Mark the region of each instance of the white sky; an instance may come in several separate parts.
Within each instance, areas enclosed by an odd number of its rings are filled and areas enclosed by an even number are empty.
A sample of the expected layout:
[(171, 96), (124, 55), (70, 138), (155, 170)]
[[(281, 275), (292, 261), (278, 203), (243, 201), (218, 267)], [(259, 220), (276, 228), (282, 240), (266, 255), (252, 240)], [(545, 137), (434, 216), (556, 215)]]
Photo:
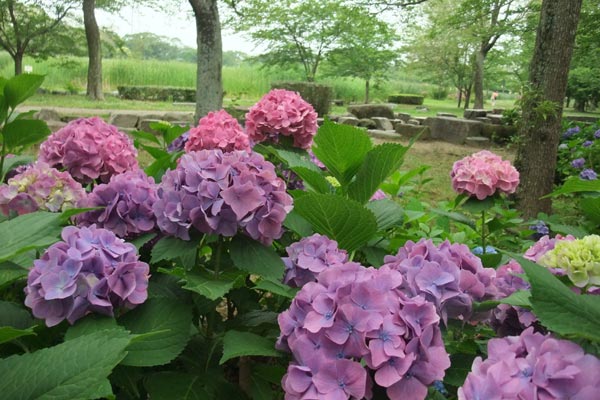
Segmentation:
[[(158, 12), (146, 7), (125, 7), (119, 13), (111, 14), (100, 10), (96, 10), (96, 17), (99, 25), (113, 30), (122, 36), (128, 34), (143, 32), (148, 32), (167, 37), (178, 38), (185, 46), (196, 48), (196, 34), (195, 23), (189, 3), (182, 1), (179, 12), (174, 12), (170, 15)], [(250, 54), (257, 54), (254, 44), (242, 35), (233, 33), (227, 30), (222, 30), (223, 51), (240, 51)]]

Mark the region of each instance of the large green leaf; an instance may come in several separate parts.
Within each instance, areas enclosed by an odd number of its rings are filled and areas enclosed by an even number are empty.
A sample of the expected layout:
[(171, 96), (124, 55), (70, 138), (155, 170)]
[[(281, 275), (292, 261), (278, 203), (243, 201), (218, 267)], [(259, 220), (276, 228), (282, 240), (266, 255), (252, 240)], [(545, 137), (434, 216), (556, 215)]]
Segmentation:
[(352, 251), (364, 244), (377, 232), (377, 221), (372, 212), (357, 202), (337, 195), (311, 194), (296, 199), (295, 208), (297, 213), (311, 223), (315, 231), (327, 236), (331, 239), (336, 240), (340, 248)]
[(559, 188), (545, 197), (555, 196), (572, 193), (589, 192), (600, 192), (600, 180), (583, 180), (576, 177), (572, 177), (564, 182), (564, 184)]
[(24, 336), (35, 335), (33, 328), (21, 329), (16, 329), (12, 327), (6, 327), (0, 326), (0, 344), (11, 341), (17, 338)]
[(290, 299), (294, 298), (298, 291), (298, 289), (292, 288), (278, 281), (260, 279), (253, 288), (254, 289), (267, 291)]
[(33, 321), (29, 313), (20, 306), (15, 303), (0, 301), (0, 344), (6, 342), (10, 341), (19, 337), (29, 335), (34, 335), (33, 327)]
[(28, 250), (42, 248), (58, 241), (58, 237), (62, 229), (60, 225), (60, 214), (44, 212), (37, 212), (26, 214), (4, 222), (0, 223), (0, 261), (4, 261)]
[(314, 232), (311, 225), (308, 221), (302, 217), (293, 209), (286, 217), (283, 225), (287, 228), (303, 237), (311, 236)]
[(3, 261), (5, 262), (0, 262), (0, 289), (7, 285), (24, 278), (28, 275), (28, 270), (12, 262), (8, 261)]
[(585, 197), (580, 199), (580, 206), (585, 215), (592, 221), (597, 224), (600, 224), (600, 198), (594, 197)]
[(202, 376), (168, 371), (170, 372), (162, 372), (152, 375), (146, 380), (144, 385), (153, 400), (170, 400), (174, 399), (181, 400), (205, 400), (213, 398), (211, 392), (207, 386), (205, 380)]
[(405, 154), (409, 148), (399, 144), (389, 143), (385, 143), (374, 148), (368, 152), (365, 159), (356, 175), (356, 179), (350, 184), (348, 192), (349, 197), (361, 203), (366, 203), (385, 179), (400, 168), (404, 159)]
[(272, 247), (267, 247), (256, 241), (241, 235), (236, 235), (232, 241), (230, 247), (230, 256), (236, 267), (241, 270), (267, 278), (277, 280), (283, 277), (285, 267), (281, 258)]
[(307, 189), (319, 193), (331, 193), (333, 189), (330, 183), (324, 177), (321, 172), (317, 172), (303, 167), (295, 167), (291, 169), (295, 173), (302, 179)]
[(394, 201), (389, 199), (380, 199), (382, 200), (371, 201), (366, 204), (366, 207), (373, 212), (377, 222), (377, 226), (379, 231), (385, 230), (398, 225), (402, 223), (404, 211), (400, 205)]
[(198, 243), (192, 240), (187, 241), (174, 237), (168, 236), (161, 239), (153, 246), (151, 254), (151, 262), (156, 263), (162, 260), (179, 260), (185, 268), (189, 269), (193, 267), (195, 262), (196, 256), (198, 249)]
[(130, 337), (124, 330), (104, 330), (91, 333), (52, 347), (23, 355), (15, 356), (0, 360), (0, 392), (2, 398), (14, 400), (41, 399), (50, 400), (82, 400), (102, 398), (112, 395), (112, 390), (107, 378), (111, 371), (126, 355), (126, 348), (130, 341)]
[(533, 307), (533, 312), (545, 327), (562, 335), (573, 335), (600, 342), (600, 303), (597, 296), (575, 294), (547, 269), (521, 257), (516, 258), (527, 274), (531, 287), (531, 296), (530, 300)]
[(288, 168), (292, 169), (298, 167), (304, 168), (319, 173), (320, 171), (318, 166), (310, 160), (310, 157), (306, 151), (298, 149), (283, 149), (274, 145), (256, 144), (253, 150), (266, 155), (271, 154), (283, 162), (287, 164)]
[(233, 358), (244, 356), (258, 356), (279, 357), (282, 355), (275, 348), (275, 341), (253, 333), (247, 332), (243, 332), (232, 330), (228, 330), (223, 339), (223, 354), (220, 360), (220, 365)]
[(234, 279), (221, 279), (209, 278), (199, 274), (187, 273), (185, 277), (186, 284), (182, 287), (185, 289), (199, 294), (211, 300), (215, 300), (224, 296), (228, 292), (235, 287), (243, 286), (244, 278), (243, 274)]
[(163, 297), (148, 299), (144, 304), (129, 312), (119, 319), (119, 323), (133, 334), (146, 335), (135, 341), (127, 348), (128, 354), (121, 364), (132, 366), (154, 366), (166, 364), (176, 358), (184, 348), (189, 340), (192, 315), (189, 305), (170, 298)]
[(14, 77), (7, 81), (4, 87), (4, 94), (5, 100), (10, 107), (14, 108), (28, 98), (32, 96), (41, 85), (45, 76), (32, 74), (22, 74)]
[(45, 121), (39, 120), (15, 120), (5, 125), (3, 129), (4, 139), (4, 143), (8, 149), (14, 149), (23, 146), (28, 146), (41, 141), (48, 136), (51, 132)]
[(371, 141), (368, 135), (361, 129), (347, 125), (336, 124), (329, 121), (325, 121), (314, 138), (314, 143), (312, 149), (315, 155), (328, 169), (338, 180), (344, 188), (348, 185), (363, 163), (367, 154), (372, 147)]
[(3, 170), (0, 174), (0, 182), (4, 182), (4, 178), (7, 172), (18, 166), (27, 164), (33, 162), (34, 158), (35, 157), (23, 155), (19, 155), (9, 158), (5, 158), (4, 163)]

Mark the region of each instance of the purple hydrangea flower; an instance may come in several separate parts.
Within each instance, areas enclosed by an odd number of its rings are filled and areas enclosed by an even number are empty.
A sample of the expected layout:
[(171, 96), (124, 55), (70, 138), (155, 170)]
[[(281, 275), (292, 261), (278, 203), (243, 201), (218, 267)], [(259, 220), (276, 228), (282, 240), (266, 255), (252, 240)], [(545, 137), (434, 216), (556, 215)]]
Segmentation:
[(93, 226), (79, 228), (71, 226), (65, 227), (62, 232), (62, 240), (49, 247), (40, 259), (34, 261), (34, 267), (30, 270), (25, 290), (26, 296), (25, 305), (31, 308), (34, 316), (45, 320), (47, 326), (54, 326), (66, 319), (70, 324), (92, 312), (112, 316), (116, 308), (133, 308), (146, 300), (149, 274), (149, 265), (139, 261), (135, 246), (118, 238), (112, 232)]
[(179, 151), (183, 151), (188, 140), (189, 140), (190, 132), (191, 131), (187, 131), (185, 132), (175, 139), (168, 145), (167, 150), (170, 154), (171, 153)]
[(286, 267), (283, 282), (293, 287), (301, 287), (307, 283), (316, 281), (317, 275), (328, 267), (342, 264), (348, 262), (348, 256), (346, 251), (338, 248), (337, 242), (319, 234), (314, 234), (288, 246), (286, 250), (288, 257), (283, 257), (282, 259)]
[(88, 196), (85, 203), (85, 207), (104, 207), (103, 209), (87, 212), (77, 218), (78, 224), (85, 226), (95, 224), (101, 228), (109, 229), (121, 238), (131, 238), (143, 233), (151, 232), (155, 227), (156, 221), (152, 207), (158, 198), (156, 193), (157, 187), (152, 177), (148, 177), (142, 170), (136, 170), (113, 176), (109, 183), (96, 186)]
[(594, 138), (596, 139), (600, 139), (600, 129), (598, 130), (594, 133)]
[(157, 192), (159, 198), (153, 206), (159, 228), (166, 234), (176, 236), (185, 240), (190, 240), (189, 231), (192, 227), (203, 233), (214, 233), (229, 237), (234, 235), (240, 228), (252, 238), (268, 245), (283, 234), (282, 224), (286, 216), (292, 209), (292, 198), (287, 194), (285, 182), (276, 176), (274, 166), (257, 153), (248, 153), (244, 151), (235, 151), (224, 153), (219, 149), (186, 153), (182, 156), (176, 169), (168, 171), (164, 176)]
[(600, 388), (600, 360), (592, 355), (586, 354), (580, 346), (567, 340), (561, 340), (534, 332), (532, 328), (528, 328), (519, 336), (491, 339), (488, 343), (488, 357), (484, 362), (480, 356), (476, 358), (463, 386), (458, 391), (459, 400), (491, 399), (596, 399)]
[(571, 162), (571, 166), (574, 168), (579, 169), (583, 168), (585, 164), (585, 158), (576, 158), (578, 159), (575, 159)]
[(580, 132), (580, 130), (579, 126), (575, 126), (575, 127), (570, 128), (564, 133), (563, 134), (562, 138), (564, 139), (568, 139)]
[(77, 182), (66, 172), (61, 172), (45, 163), (39, 161), (34, 164), (22, 167), (22, 171), (8, 180), (7, 184), (0, 184), (0, 213), (8, 216), (11, 211), (20, 215), (40, 210), (44, 210), (52, 212), (60, 212), (70, 208), (78, 207), (87, 196), (81, 184)]
[(586, 141), (581, 145), (584, 147), (589, 147), (593, 145), (593, 141), (588, 140)]
[(409, 297), (401, 289), (403, 278), (401, 273), (384, 266), (378, 269), (364, 267), (356, 263), (332, 264), (317, 275), (317, 280), (304, 285), (293, 300), (290, 308), (278, 317), (281, 333), (277, 347), (291, 351), (294, 359), (282, 381), (287, 399), (321, 398), (326, 399), (371, 398), (371, 385), (376, 384), (386, 389), (388, 397), (393, 400), (405, 399), (424, 399), (427, 394), (427, 387), (437, 380), (441, 380), (450, 363), (442, 341), (438, 315), (433, 305), (421, 296)]
[(495, 270), (490, 268), (484, 268), (479, 257), (472, 254), (467, 246), (460, 244), (451, 244), (448, 240), (437, 246), (430, 240), (423, 239), (416, 243), (409, 241), (399, 250), (396, 256), (385, 256), (384, 261), (386, 267), (401, 272), (404, 278), (401, 289), (410, 296), (420, 295), (435, 305), (438, 313), (444, 322), (449, 318), (458, 318), (462, 320), (469, 320), (472, 316), (472, 302), (495, 298), (497, 291), (493, 283), (495, 275)]
[(596, 180), (597, 178), (598, 177), (596, 172), (592, 169), (584, 169), (580, 174), (580, 179), (585, 180)]
[(545, 235), (549, 235), (550, 231), (549, 227), (545, 224), (545, 222), (540, 220), (536, 222), (536, 224), (529, 226), (529, 229), (534, 231), (534, 235), (535, 239), (538, 239)]

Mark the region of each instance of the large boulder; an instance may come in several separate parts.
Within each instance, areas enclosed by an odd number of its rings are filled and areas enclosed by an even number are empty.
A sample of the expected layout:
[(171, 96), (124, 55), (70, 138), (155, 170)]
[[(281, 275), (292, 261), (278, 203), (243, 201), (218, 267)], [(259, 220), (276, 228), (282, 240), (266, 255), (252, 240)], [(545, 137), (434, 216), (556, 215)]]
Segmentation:
[(396, 116), (397, 119), (400, 119), (404, 121), (405, 122), (407, 122), (412, 118), (410, 114), (404, 113), (397, 113)]
[(337, 122), (340, 124), (343, 124), (353, 126), (358, 126), (359, 122), (359, 119), (355, 117), (347, 117), (343, 116), (345, 117), (339, 117)]
[(40, 109), (39, 111), (34, 114), (34, 118), (48, 122), (51, 121), (61, 121), (61, 117), (60, 115), (56, 110), (52, 109)]
[(503, 115), (501, 114), (487, 114), (487, 117), (490, 121), (490, 123), (498, 125), (502, 125), (503, 123)]
[(431, 133), (431, 138), (457, 144), (464, 144), (467, 137), (480, 136), (482, 131), (483, 123), (477, 121), (453, 118), (445, 117), (430, 117), (424, 121), (423, 125), (429, 126)]
[(487, 111), (483, 109), (465, 109), (463, 115), (464, 118), (469, 119), (474, 119), (480, 117), (484, 117), (487, 115)]
[(395, 131), (399, 134), (405, 137), (410, 138), (420, 135), (418, 139), (425, 140), (430, 139), (431, 133), (429, 126), (424, 126), (407, 124), (395, 125)]
[(366, 118), (362, 118), (364, 119), (360, 119), (358, 125), (359, 127), (363, 127), (369, 129), (377, 129), (377, 125), (375, 121), (372, 119)]
[(116, 112), (109, 115), (108, 123), (115, 126), (123, 128), (137, 128), (139, 123), (139, 115), (134, 113), (128, 113)]
[(383, 130), (394, 130), (394, 127), (390, 119), (382, 117), (374, 117), (371, 119), (375, 122), (376, 126), (376, 129)]
[(517, 133), (517, 128), (514, 126), (510, 126), (494, 124), (483, 124), (481, 135), (488, 138), (494, 142), (500, 144), (504, 144), (510, 141)]
[(352, 105), (347, 107), (347, 111), (355, 116), (360, 119), (365, 118), (382, 117), (390, 119), (394, 119), (394, 114), (393, 109), (389, 105), (379, 104), (364, 104), (360, 105)]

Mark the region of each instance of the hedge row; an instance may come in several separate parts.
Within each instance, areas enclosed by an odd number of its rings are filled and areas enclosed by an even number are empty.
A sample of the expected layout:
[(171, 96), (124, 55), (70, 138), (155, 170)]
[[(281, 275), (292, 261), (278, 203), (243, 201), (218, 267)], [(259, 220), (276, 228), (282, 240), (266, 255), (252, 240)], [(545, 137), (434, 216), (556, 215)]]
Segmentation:
[(390, 95), (388, 98), (388, 102), (398, 104), (403, 104), (422, 105), (424, 101), (424, 96), (419, 95), (405, 94), (397, 94), (395, 95)]
[(195, 103), (196, 99), (196, 89), (192, 88), (169, 87), (149, 86), (118, 86), (118, 92), (120, 97), (124, 99), (133, 100), (158, 101), (191, 102)]

